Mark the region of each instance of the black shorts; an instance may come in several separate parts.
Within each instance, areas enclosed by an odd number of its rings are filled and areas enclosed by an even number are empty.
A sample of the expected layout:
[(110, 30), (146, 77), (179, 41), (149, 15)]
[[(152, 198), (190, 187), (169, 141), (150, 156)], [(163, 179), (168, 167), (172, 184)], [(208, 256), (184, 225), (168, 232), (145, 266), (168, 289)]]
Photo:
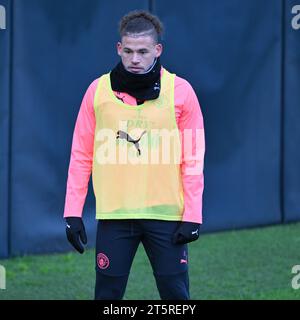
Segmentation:
[(130, 219), (126, 220), (98, 220), (96, 247), (96, 271), (106, 275), (115, 276), (122, 276), (129, 275), (130, 270), (136, 251), (141, 241), (149, 259), (155, 276), (172, 275), (188, 271), (188, 248), (187, 244), (172, 244), (172, 237), (181, 222), (179, 221), (171, 221), (140, 219)]

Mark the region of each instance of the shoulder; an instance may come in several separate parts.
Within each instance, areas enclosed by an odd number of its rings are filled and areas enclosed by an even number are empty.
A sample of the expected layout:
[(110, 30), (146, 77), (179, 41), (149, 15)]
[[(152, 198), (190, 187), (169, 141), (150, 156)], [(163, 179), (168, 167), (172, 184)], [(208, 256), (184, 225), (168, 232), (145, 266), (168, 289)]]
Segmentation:
[(95, 94), (98, 86), (99, 80), (102, 77), (100, 76), (92, 81), (88, 86), (85, 91), (84, 96), (82, 101), (83, 105), (88, 106), (86, 107), (91, 108), (93, 107)]
[(100, 77), (95, 78), (89, 85), (87, 89), (87, 91), (90, 91), (95, 92), (99, 83), (99, 80), (110, 74), (108, 73), (104, 73), (104, 74), (98, 76)]
[(182, 104), (186, 102), (190, 97), (194, 97), (195, 96), (195, 92), (192, 86), (189, 81), (175, 74), (174, 92), (175, 96), (175, 104)]
[[(176, 74), (175, 75), (175, 90), (178, 89), (183, 90), (189, 92), (187, 91), (193, 90), (192, 86), (191, 85), (187, 80), (182, 77), (181, 77)], [(163, 73), (165, 69), (166, 70), (170, 73), (173, 73), (168, 70), (164, 68), (162, 70)]]
[(102, 74), (104, 75), (101, 75), (95, 79), (91, 82), (90, 83), (87, 88), (86, 91), (85, 95), (91, 98), (93, 98), (95, 96), (96, 90), (97, 90), (100, 79), (104, 77), (107, 74)]
[(94, 79), (90, 84), (87, 90), (95, 91), (99, 82), (99, 81), (101, 77), (97, 77), (99, 78)]
[(193, 101), (198, 99), (197, 98), (194, 90), (192, 86), (189, 81), (177, 75), (176, 75), (175, 79), (174, 90), (175, 100), (175, 104), (184, 105), (188, 105), (195, 102)]
[(84, 97), (85, 101), (87, 99), (92, 101), (94, 97), (98, 84), (100, 78), (97, 78), (93, 80), (88, 86), (85, 93)]
[(185, 79), (177, 75), (176, 74), (175, 81), (175, 90), (179, 90), (187, 94), (194, 91), (192, 85)]

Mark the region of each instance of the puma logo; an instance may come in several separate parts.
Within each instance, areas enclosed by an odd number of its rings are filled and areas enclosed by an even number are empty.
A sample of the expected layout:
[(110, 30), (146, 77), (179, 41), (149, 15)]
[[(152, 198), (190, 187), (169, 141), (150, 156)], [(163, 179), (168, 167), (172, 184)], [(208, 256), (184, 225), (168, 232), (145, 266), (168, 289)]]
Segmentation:
[(192, 231), (192, 235), (196, 234), (197, 236), (198, 234), (198, 228), (196, 231)]
[[(117, 99), (121, 100), (124, 104), (125, 103), (124, 100), (125, 96), (121, 97), (117, 95), (116, 94)], [(120, 94), (119, 91), (118, 94)]]
[(142, 137), (146, 132), (147, 131), (143, 131), (141, 135), (138, 139), (134, 140), (136, 139), (131, 138), (129, 134), (121, 130), (120, 129), (117, 133), (116, 139), (124, 139), (129, 142), (134, 144), (135, 148), (137, 149), (138, 155), (141, 155), (140, 146), (139, 147), (139, 142)]

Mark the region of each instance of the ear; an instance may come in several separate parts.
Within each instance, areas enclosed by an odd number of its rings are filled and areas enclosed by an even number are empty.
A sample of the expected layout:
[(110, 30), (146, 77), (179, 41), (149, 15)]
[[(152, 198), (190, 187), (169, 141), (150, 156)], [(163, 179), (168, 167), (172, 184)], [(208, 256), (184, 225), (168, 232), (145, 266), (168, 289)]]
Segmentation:
[(163, 47), (161, 43), (158, 43), (158, 45), (157, 43), (155, 47), (156, 53), (155, 57), (157, 58), (160, 57), (161, 53), (162, 55)]
[(117, 45), (117, 52), (120, 57), (121, 55), (122, 50), (122, 46), (121, 42), (118, 42)]

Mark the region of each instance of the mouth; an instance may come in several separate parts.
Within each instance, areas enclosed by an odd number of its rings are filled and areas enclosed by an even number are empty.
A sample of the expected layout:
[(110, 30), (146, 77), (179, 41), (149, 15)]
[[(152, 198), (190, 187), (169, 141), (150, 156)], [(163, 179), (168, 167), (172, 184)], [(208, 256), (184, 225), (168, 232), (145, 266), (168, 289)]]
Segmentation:
[(129, 67), (129, 70), (132, 72), (136, 72), (134, 73), (142, 71), (143, 69), (139, 67), (135, 67), (131, 66), (133, 67)]

